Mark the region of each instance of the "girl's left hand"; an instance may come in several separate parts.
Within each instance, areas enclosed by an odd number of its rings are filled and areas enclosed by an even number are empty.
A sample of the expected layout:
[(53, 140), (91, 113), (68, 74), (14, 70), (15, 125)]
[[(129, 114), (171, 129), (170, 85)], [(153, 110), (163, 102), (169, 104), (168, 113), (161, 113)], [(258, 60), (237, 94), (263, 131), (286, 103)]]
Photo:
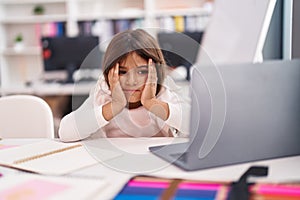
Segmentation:
[(155, 65), (153, 65), (153, 63), (152, 59), (149, 59), (148, 62), (148, 75), (147, 80), (145, 84), (145, 86), (142, 93), (141, 100), (142, 105), (143, 105), (149, 101), (153, 99), (155, 99), (156, 95), (157, 79), (158, 81)]

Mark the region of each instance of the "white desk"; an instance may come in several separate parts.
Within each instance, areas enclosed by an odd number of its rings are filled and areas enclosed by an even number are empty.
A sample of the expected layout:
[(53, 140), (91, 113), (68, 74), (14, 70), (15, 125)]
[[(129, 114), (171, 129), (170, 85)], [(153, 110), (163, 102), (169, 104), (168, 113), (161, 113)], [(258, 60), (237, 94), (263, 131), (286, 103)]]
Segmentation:
[(41, 96), (63, 95), (88, 95), (93, 86), (97, 83), (95, 82), (87, 82), (85, 83), (81, 83), (71, 84), (73, 83), (68, 84), (50, 83), (51, 84), (43, 83), (33, 84), (32, 86), (24, 87), (26, 86), (20, 87), (14, 87), (2, 88), (0, 92), (4, 95), (15, 94), (31, 94)]
[[(276, 159), (242, 164), (196, 171), (192, 172), (186, 172), (174, 166), (151, 154), (148, 150), (148, 146), (167, 144), (173, 142), (183, 142), (187, 139), (179, 138), (118, 138), (114, 139), (98, 139), (97, 142), (103, 142), (103, 140), (118, 147), (120, 149), (125, 152), (142, 155), (150, 160), (150, 158), (157, 164), (162, 164), (163, 166), (161, 169), (143, 173), (144, 174), (165, 177), (181, 178), (205, 180), (217, 180), (215, 181), (226, 180), (230, 181), (237, 180), (251, 165), (262, 165), (269, 166), (269, 174), (267, 178), (260, 178), (255, 181), (263, 181), (267, 182), (270, 181), (274, 182), (281, 181), (291, 181), (300, 180), (300, 156), (289, 157)], [(99, 164), (86, 168), (82, 169), (71, 174), (71, 176), (100, 177), (107, 179), (110, 184), (106, 188), (106, 190), (101, 192), (101, 199), (111, 199), (122, 187), (129, 178), (140, 173), (127, 173), (120, 170), (115, 170), (108, 166), (99, 163)], [(6, 139), (0, 141), (0, 144), (12, 145), (13, 144), (17, 145), (30, 143), (36, 141), (36, 139)], [(136, 166), (146, 161), (142, 159), (136, 161)], [(116, 161), (121, 158), (115, 158)]]
[[(54, 83), (41, 83), (43, 82), (34, 83), (30, 86), (12, 86), (4, 88), (0, 88), (0, 94), (4, 95), (17, 94), (29, 94), (41, 96), (72, 95), (88, 95), (91, 90), (95, 85), (96, 81), (94, 82), (88, 82), (70, 83), (66, 84)], [(187, 81), (177, 81), (176, 83), (179, 87), (183, 88), (182, 93), (182, 95), (188, 95), (189, 89), (189, 82)]]

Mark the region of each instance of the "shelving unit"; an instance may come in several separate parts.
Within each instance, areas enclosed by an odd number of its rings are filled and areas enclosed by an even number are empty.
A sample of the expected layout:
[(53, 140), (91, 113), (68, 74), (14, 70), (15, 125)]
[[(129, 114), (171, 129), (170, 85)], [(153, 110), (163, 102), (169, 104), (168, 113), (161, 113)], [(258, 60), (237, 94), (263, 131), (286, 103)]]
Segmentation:
[[(62, 22), (66, 23), (68, 18), (68, 14), (67, 10), (68, 2), (64, 0), (2, 0), (0, 3), (0, 10), (1, 14), (0, 19), (0, 37), (1, 41), (0, 51), (1, 55), (0, 59), (1, 71), (1, 86), (2, 96), (6, 93), (17, 91), (20, 93), (28, 93), (29, 89), (26, 85), (26, 82), (38, 79), (43, 70), (42, 57), (40, 43), (41, 27), (48, 23), (57, 22)], [(23, 38), (23, 47), (19, 49), (14, 48), (14, 43), (15, 37), (19, 34), (21, 34)], [(44, 15), (35, 15), (33, 12), (33, 8), (37, 5), (42, 5), (45, 9)]]
[[(203, 7), (204, 1), (198, 0), (173, 0), (172, 2), (165, 0), (112, 0), (108, 1), (100, 0), (0, 0), (0, 76), (2, 96), (9, 92), (11, 87), (15, 89), (10, 91), (22, 91), (26, 92), (28, 89), (26, 85), (27, 81), (33, 81), (39, 79), (43, 71), (42, 53), (40, 43), (40, 37), (49, 34), (45, 30), (49, 24), (58, 23), (63, 26), (63, 35), (70, 36), (77, 36), (80, 32), (79, 23), (90, 22), (93, 26), (93, 30), (91, 34), (99, 36), (100, 41), (106, 40), (118, 31), (122, 31), (123, 25), (135, 28), (170, 28), (168, 27), (162, 27), (161, 19), (168, 18), (172, 18), (177, 16), (197, 18), (196, 23), (203, 23), (200, 28), (204, 29), (211, 10)], [(21, 33), (24, 39), (24, 47), (20, 50), (14, 49), (14, 40), (16, 35)], [(40, 15), (35, 15), (32, 10), (36, 5), (40, 5), (44, 7), (44, 14)]]

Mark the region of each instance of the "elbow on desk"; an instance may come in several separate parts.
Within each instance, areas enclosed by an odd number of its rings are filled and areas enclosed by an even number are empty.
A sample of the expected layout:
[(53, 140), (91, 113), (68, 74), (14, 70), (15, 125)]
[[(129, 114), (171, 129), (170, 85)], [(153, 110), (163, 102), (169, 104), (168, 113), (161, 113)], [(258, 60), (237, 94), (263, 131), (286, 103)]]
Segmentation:
[(77, 130), (75, 121), (73, 116), (71, 115), (73, 114), (69, 114), (64, 117), (63, 118), (60, 123), (58, 131), (59, 139), (64, 142), (72, 142), (81, 140), (82, 138), (81, 139)]

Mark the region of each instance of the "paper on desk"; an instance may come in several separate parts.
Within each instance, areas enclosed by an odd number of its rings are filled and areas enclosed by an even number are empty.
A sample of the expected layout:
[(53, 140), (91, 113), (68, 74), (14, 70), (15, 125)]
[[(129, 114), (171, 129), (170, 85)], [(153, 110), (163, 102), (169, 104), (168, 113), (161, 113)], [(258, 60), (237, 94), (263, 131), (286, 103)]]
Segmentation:
[(16, 145), (8, 145), (0, 144), (0, 150), (11, 148), (16, 147)]
[[(78, 142), (74, 143), (64, 143), (56, 141), (50, 140), (44, 140), (46, 141), (37, 142), (32, 144), (24, 145), (8, 149), (0, 150), (0, 165), (11, 167), (28, 171), (44, 174), (60, 175), (69, 173), (79, 169), (93, 165), (99, 162), (92, 157), (82, 144)], [(120, 155), (116, 153), (111, 151), (108, 153), (109, 150), (103, 150), (103, 154), (105, 154), (105, 158), (106, 160), (114, 158)]]
[(32, 200), (47, 199), (63, 200), (68, 199), (90, 199), (99, 193), (109, 183), (104, 179), (93, 179), (79, 178), (63, 176), (58, 177), (37, 175), (33, 174), (27, 174), (23, 174), (2, 176), (0, 184), (0, 199), (28, 199)]

